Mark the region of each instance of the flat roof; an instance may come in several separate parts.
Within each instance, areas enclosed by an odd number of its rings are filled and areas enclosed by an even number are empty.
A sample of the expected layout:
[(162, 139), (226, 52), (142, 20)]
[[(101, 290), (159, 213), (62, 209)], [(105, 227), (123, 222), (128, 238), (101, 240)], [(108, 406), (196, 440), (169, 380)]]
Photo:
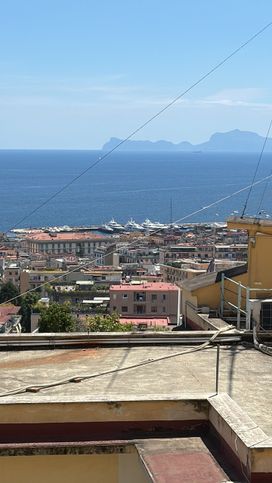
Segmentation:
[(99, 235), (97, 234), (72, 232), (66, 233), (56, 233), (52, 234), (48, 233), (40, 232), (38, 233), (28, 234), (26, 238), (28, 240), (45, 242), (64, 241), (90, 240), (101, 239), (105, 240), (109, 239), (109, 238), (103, 235)]
[(114, 285), (110, 286), (110, 291), (125, 291), (123, 292), (132, 291), (155, 291), (153, 292), (160, 291), (178, 291), (178, 287), (175, 285), (170, 283), (162, 282), (145, 282), (147, 283), (131, 284), (126, 284)]
[[(9, 374), (1, 379), (1, 394), (29, 385), (42, 384), (58, 381), (75, 376), (95, 374), (105, 371), (136, 364), (134, 369), (108, 374), (78, 383), (70, 383), (45, 389), (37, 393), (26, 393), (0, 398), (0, 404), (6, 404), (92, 401), (109, 401), (147, 398), (151, 400), (155, 397), (185, 399), (189, 397), (211, 396), (215, 394), (216, 346), (151, 363), (146, 366), (136, 366), (142, 362), (164, 356), (176, 354), (197, 346), (160, 346), (149, 345), (143, 346), (85, 348), (72, 350), (64, 349), (17, 351), (1, 351), (0, 374)], [(228, 394), (261, 428), (267, 435), (272, 436), (272, 421), (270, 408), (272, 399), (272, 358), (248, 346), (236, 345), (220, 346), (219, 392)]]

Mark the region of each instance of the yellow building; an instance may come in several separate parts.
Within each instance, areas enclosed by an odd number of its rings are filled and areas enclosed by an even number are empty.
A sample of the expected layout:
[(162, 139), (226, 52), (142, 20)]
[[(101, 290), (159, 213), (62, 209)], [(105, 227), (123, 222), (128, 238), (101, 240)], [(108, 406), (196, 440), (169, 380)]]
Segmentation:
[(272, 260), (271, 254), (272, 250), (272, 222), (258, 219), (233, 217), (228, 220), (228, 229), (246, 230), (248, 234), (248, 263), (242, 266), (227, 270), (201, 275), (191, 281), (185, 282), (183, 286), (183, 297), (182, 308), (184, 319), (190, 327), (204, 329), (215, 328), (220, 319), (228, 318), (232, 323), (236, 321), (238, 327), (250, 329), (252, 319), (259, 323), (263, 323), (268, 329), (272, 323), (269, 316), (272, 306)]

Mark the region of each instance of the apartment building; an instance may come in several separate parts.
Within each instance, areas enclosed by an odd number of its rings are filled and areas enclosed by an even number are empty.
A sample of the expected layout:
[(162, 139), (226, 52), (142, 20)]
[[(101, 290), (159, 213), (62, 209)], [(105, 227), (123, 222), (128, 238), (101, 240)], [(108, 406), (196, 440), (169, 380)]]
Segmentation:
[(170, 283), (156, 282), (144, 282), (135, 283), (116, 285), (110, 287), (110, 312), (117, 311), (120, 315), (127, 316), (168, 316), (173, 324), (177, 319), (178, 303), (179, 291), (178, 287)]
[(182, 263), (174, 262), (172, 264), (164, 265), (160, 266), (163, 279), (166, 282), (176, 283), (181, 286), (183, 281), (192, 279), (196, 276), (201, 274), (206, 273), (208, 267), (208, 263), (196, 263), (192, 262), (187, 264), (184, 260), (180, 262)]
[(22, 247), (30, 253), (39, 253), (56, 255), (61, 254), (72, 254), (80, 257), (93, 256), (99, 247), (112, 244), (112, 241), (110, 237), (105, 236), (92, 233), (80, 233), (76, 232), (58, 233), (37, 232), (26, 235), (28, 236), (22, 241)]
[(20, 284), (20, 276), (21, 270), (20, 266), (16, 263), (11, 263), (7, 265), (6, 265), (3, 272), (3, 282), (5, 283), (10, 282), (14, 285), (19, 288)]
[(20, 293), (23, 293), (31, 289), (35, 289), (47, 283), (49, 283), (59, 277), (63, 274), (63, 270), (22, 270), (20, 277)]

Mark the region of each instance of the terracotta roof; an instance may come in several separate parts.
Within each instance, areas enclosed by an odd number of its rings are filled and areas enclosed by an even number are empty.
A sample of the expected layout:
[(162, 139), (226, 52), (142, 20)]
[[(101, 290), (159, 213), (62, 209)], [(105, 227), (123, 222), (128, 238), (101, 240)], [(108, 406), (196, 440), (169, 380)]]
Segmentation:
[(178, 287), (175, 285), (170, 283), (160, 282), (146, 282), (148, 283), (134, 284), (128, 284), (112, 285), (110, 288), (111, 291), (125, 291), (123, 292), (132, 291), (152, 291), (156, 292), (157, 291), (177, 291)]
[(67, 241), (82, 240), (107, 239), (108, 237), (101, 235), (89, 233), (80, 233), (76, 232), (62, 233), (54, 233), (53, 235), (49, 233), (42, 232), (39, 233), (29, 234), (26, 238), (27, 240), (40, 241), (50, 242), (53, 241)]
[(20, 307), (12, 304), (7, 304), (9, 305), (1, 305), (0, 308), (0, 325), (4, 325), (10, 319), (12, 315), (17, 315), (20, 310)]

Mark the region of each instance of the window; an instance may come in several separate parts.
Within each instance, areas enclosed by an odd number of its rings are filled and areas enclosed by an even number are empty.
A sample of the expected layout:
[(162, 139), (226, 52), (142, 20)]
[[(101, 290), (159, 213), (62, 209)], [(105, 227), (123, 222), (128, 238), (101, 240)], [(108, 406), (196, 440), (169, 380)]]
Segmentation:
[(134, 305), (134, 313), (138, 314), (142, 314), (146, 313), (146, 307), (143, 305)]
[(156, 301), (157, 299), (157, 294), (152, 294), (151, 299), (153, 300), (151, 301)]
[(126, 306), (122, 306), (121, 311), (124, 312), (128, 312), (128, 307)]
[(144, 292), (135, 292), (134, 295), (134, 301), (141, 302), (145, 302), (146, 300), (146, 293)]
[(151, 308), (151, 312), (154, 313), (158, 312), (157, 311), (157, 307), (156, 306), (152, 306)]
[(166, 295), (164, 293), (162, 296), (162, 300), (166, 300)]
[(123, 294), (123, 299), (127, 299), (128, 295), (129, 294)]
[(166, 312), (166, 308), (164, 307), (162, 307), (162, 312), (165, 313)]

